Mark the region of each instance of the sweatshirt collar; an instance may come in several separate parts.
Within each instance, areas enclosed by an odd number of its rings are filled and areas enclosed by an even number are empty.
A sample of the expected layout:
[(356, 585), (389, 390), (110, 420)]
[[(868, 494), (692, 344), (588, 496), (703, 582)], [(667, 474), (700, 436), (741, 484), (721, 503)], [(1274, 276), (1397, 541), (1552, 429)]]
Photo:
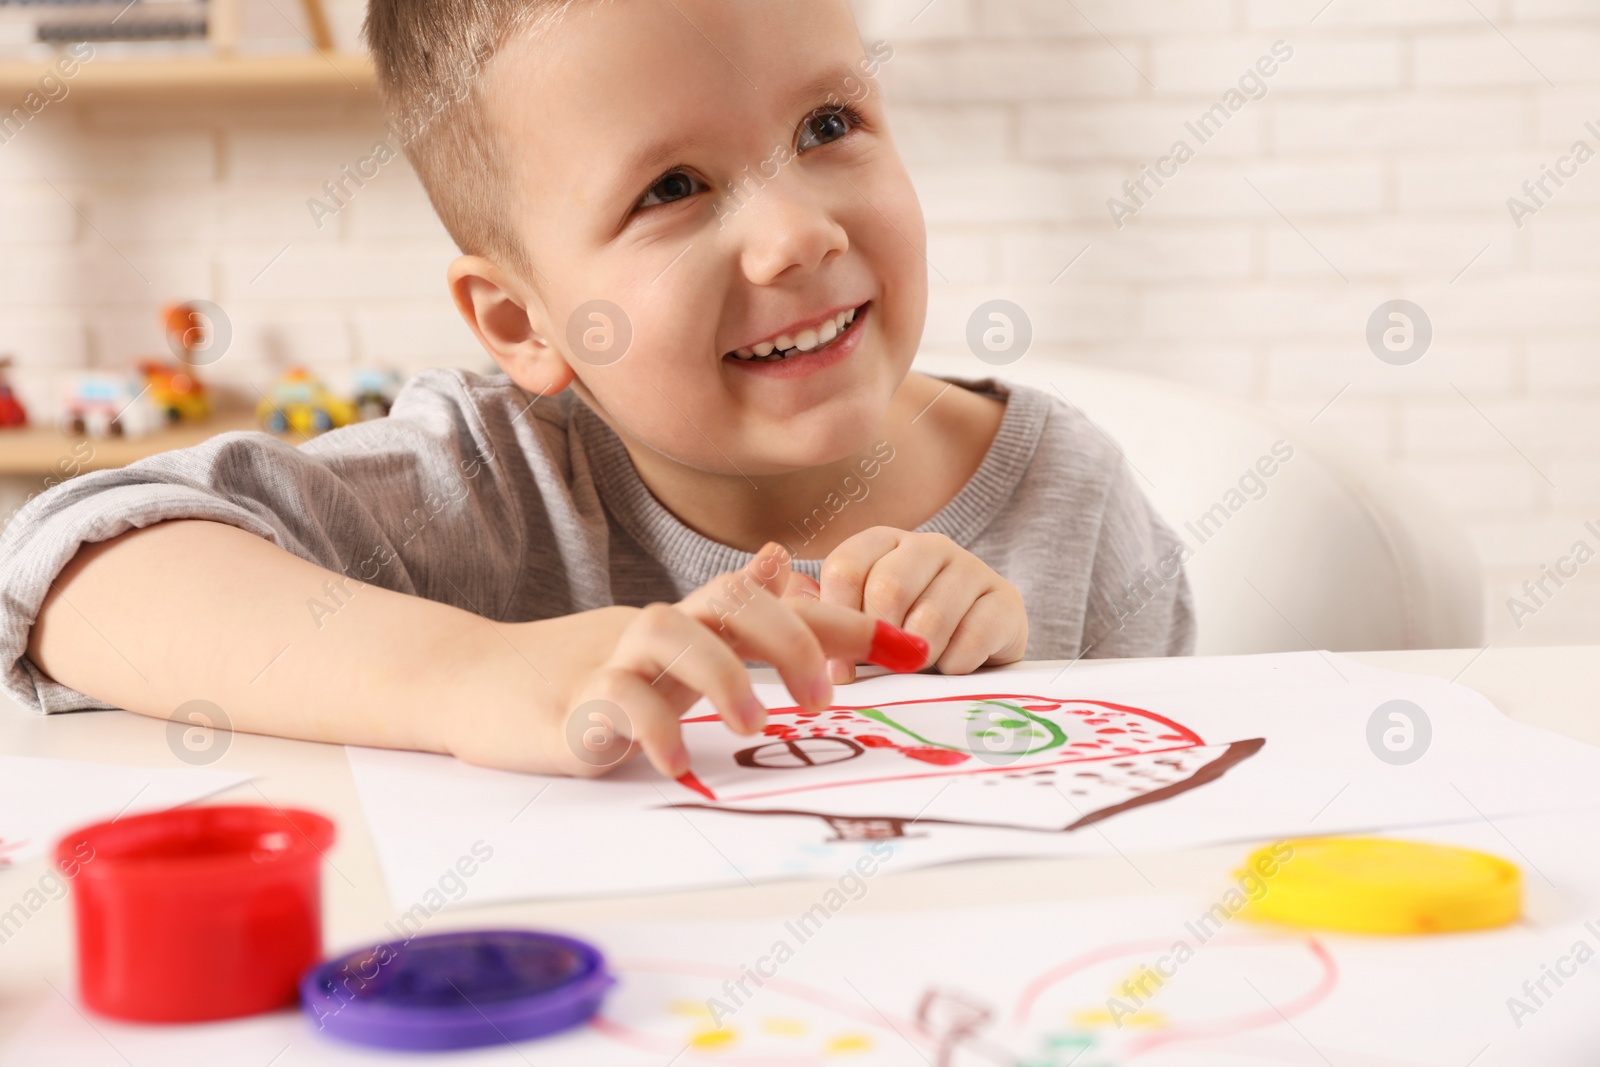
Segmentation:
[[(656, 499), (639, 476), (623, 443), (604, 421), (579, 400), (570, 403), (571, 431), (590, 460), (590, 467), (606, 509), (647, 554), (693, 589), (705, 584), (720, 574), (739, 569), (753, 559), (753, 554), (714, 541), (689, 528)], [(1004, 400), (1006, 407), (999, 428), (978, 468), (956, 495), (916, 530), (943, 534), (959, 545), (967, 548), (1001, 511), (1026, 472), (1039, 441), (1052, 404), (1047, 395), (1035, 389), (991, 378), (969, 379), (938, 376), (956, 386)], [(819, 580), (822, 560), (808, 558), (799, 533), (789, 543), (797, 554), (793, 568)]]

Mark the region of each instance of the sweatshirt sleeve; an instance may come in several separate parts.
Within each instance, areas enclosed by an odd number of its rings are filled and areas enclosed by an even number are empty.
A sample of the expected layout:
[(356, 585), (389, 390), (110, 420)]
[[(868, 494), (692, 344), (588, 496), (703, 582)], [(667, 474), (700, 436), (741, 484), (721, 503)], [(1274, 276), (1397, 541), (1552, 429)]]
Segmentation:
[(1119, 464), (1106, 496), (1094, 558), (1084, 628), (1084, 655), (1090, 658), (1190, 655), (1195, 650), (1196, 632), (1193, 597), (1182, 565), (1191, 552), (1154, 510), (1123, 461)]
[[(509, 401), (486, 417), (507, 425), (491, 436), (473, 394), (486, 380), (457, 371), (428, 371), (403, 388), (389, 417), (330, 431), (297, 447), (263, 432), (228, 432), (193, 447), (151, 456), (123, 468), (81, 474), (28, 501), (0, 535), (0, 685), (31, 709), (48, 713), (110, 706), (47, 677), (25, 655), (29, 634), (51, 585), (80, 547), (167, 520), (200, 519), (225, 523), (255, 534), (304, 559), (357, 581), (444, 602), (494, 618), (514, 594), (525, 537), (519, 519), (529, 484), (515, 469)], [(316, 620), (317, 604), (308, 600), (308, 625)]]

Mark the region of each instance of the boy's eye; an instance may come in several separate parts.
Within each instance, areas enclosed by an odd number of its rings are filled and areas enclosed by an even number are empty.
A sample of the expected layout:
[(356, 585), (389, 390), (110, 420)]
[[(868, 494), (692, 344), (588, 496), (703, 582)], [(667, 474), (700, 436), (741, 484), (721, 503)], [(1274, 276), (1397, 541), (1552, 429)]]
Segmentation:
[(674, 202), (685, 198), (708, 187), (684, 171), (674, 171), (658, 179), (647, 191), (635, 207), (641, 209)]
[(860, 115), (850, 107), (835, 107), (814, 112), (805, 122), (801, 130), (798, 151), (802, 152), (840, 139), (861, 123)]

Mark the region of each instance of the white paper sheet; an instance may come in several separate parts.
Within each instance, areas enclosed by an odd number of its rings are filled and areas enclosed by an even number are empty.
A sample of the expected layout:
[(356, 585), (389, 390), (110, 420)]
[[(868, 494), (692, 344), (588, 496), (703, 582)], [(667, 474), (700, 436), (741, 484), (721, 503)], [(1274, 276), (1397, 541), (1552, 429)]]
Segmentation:
[[(1576, 817), (1568, 813), (1464, 824), (1428, 834), (1431, 840), (1525, 854), (1532, 904), (1525, 921), (1495, 932), (1410, 938), (1317, 935), (1257, 926), (1240, 917), (1206, 920), (1231, 885), (1221, 881), (1210, 894), (1011, 905), (923, 912), (871, 913), (870, 879), (838, 909), (810, 923), (800, 914), (734, 923), (602, 924), (567, 930), (601, 946), (618, 981), (593, 1026), (547, 1040), (426, 1057), (430, 1065), (590, 1067), (798, 1067), (802, 1064), (925, 1067), (1221, 1067), (1262, 1063), (1349, 1067), (1503, 1067), (1591, 1065), (1600, 1042), (1600, 863), (1592, 851), (1571, 848)], [(0, 1050), (0, 1067), (61, 1063), (82, 1067), (207, 1067), (218, 1063), (303, 1067), (419, 1062), (414, 1054), (383, 1054), (333, 1042), (295, 1011), (211, 1025), (132, 1026), (81, 1014), (69, 986), (37, 987), (30, 1015)]]
[[(988, 672), (965, 677), (883, 676), (837, 689), (838, 712), (811, 721), (784, 709), (788, 695), (780, 687), (760, 687), (771, 714), (773, 736), (744, 739), (710, 719), (704, 703), (687, 716), (685, 731), (695, 772), (716, 800), (661, 778), (640, 759), (597, 781), (547, 778), (472, 768), (442, 756), (363, 749), (348, 750), (355, 779), (397, 910), (420, 901), (473, 845), (494, 851), (472, 882), (472, 902), (660, 891), (835, 873), (882, 838), (892, 850), (891, 871), (971, 858), (1130, 853), (1299, 835), (1425, 825), (1600, 804), (1600, 749), (1508, 720), (1477, 692), (1439, 679), (1384, 671), (1322, 652), (1123, 663), (1080, 662), (1065, 670)], [(1373, 712), (1398, 699), (1422, 708), (1431, 736), (1416, 762), (1393, 766), (1368, 741)]]
[(81, 826), (123, 815), (162, 810), (198, 800), (248, 780), (249, 775), (213, 769), (187, 768), (143, 768), (0, 754), (0, 867), (24, 862), (45, 854), (62, 834)]

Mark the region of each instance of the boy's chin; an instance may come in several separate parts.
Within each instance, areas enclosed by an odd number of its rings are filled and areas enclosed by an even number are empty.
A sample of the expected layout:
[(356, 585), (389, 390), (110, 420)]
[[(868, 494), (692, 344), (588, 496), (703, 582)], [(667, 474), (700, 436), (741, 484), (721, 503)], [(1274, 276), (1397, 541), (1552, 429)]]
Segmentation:
[(774, 426), (770, 432), (755, 435), (759, 440), (747, 440), (745, 445), (747, 461), (762, 473), (776, 475), (823, 467), (850, 460), (865, 451), (870, 451), (882, 434), (885, 413), (879, 411), (875, 418), (865, 412), (859, 417), (841, 421), (819, 420), (804, 426), (791, 425), (795, 420)]

